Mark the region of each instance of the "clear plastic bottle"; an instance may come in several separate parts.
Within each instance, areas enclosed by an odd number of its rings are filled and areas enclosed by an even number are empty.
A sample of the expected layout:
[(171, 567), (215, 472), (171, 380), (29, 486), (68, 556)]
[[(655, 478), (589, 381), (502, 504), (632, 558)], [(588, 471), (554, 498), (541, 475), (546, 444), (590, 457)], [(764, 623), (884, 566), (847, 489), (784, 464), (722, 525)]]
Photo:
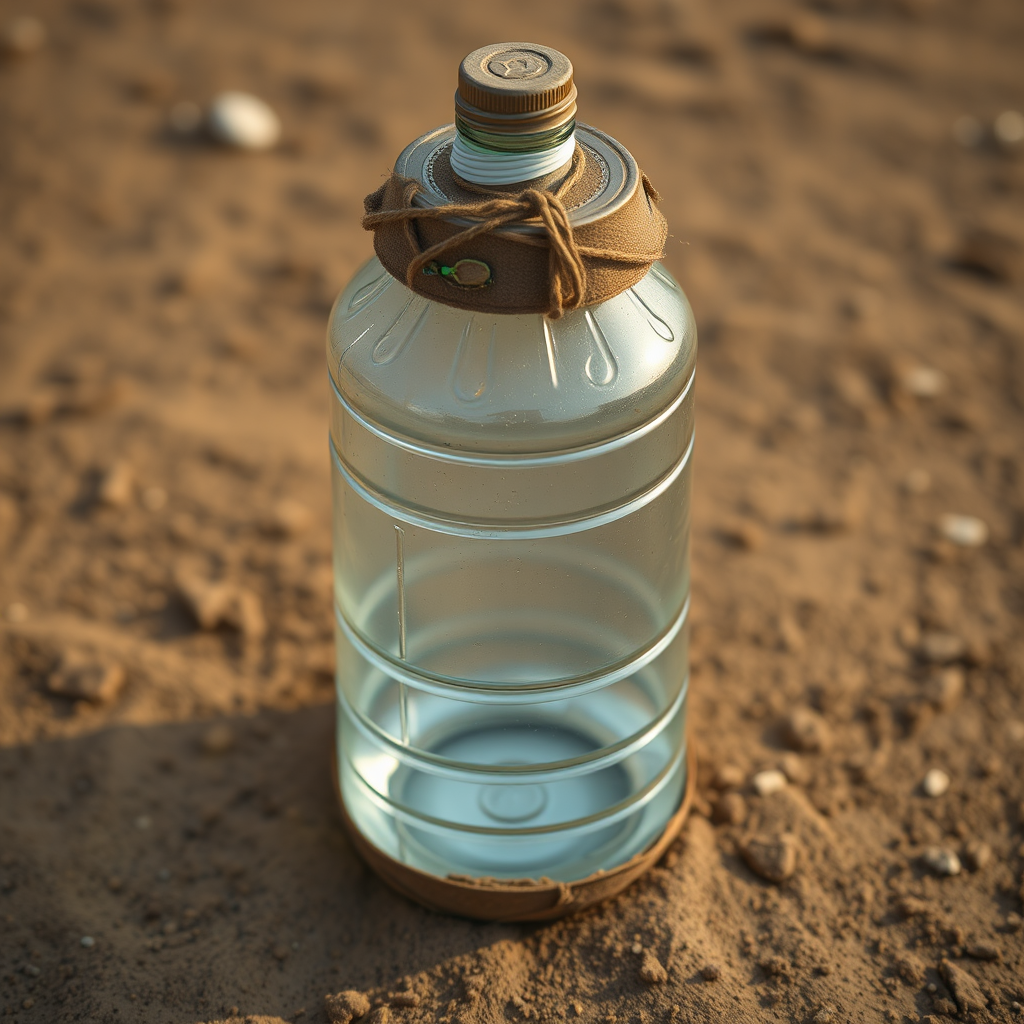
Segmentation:
[(621, 864), (656, 840), (679, 805), (686, 781), (687, 616), (689, 601), (689, 519), (696, 336), (692, 313), (679, 285), (658, 263), (633, 287), (602, 303), (561, 317), (472, 313), (428, 300), (394, 279), (374, 257), (359, 271), (334, 305), (327, 338), (331, 384), (339, 785), (349, 819), (367, 841), (391, 858), (432, 874), (574, 881)]

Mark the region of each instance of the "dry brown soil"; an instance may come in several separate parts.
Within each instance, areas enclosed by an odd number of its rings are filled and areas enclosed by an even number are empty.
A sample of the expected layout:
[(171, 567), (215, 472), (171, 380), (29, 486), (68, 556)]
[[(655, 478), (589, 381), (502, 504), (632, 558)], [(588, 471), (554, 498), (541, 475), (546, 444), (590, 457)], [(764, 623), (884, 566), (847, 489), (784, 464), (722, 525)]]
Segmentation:
[[(1024, 102), (1024, 6), (1003, 0), (824, 0), (816, 7), (764, 0), (520, 0), (513, 4), (330, 0), (33, 0), (50, 38), (37, 53), (0, 64), (0, 1005), (11, 1020), (197, 1022), (230, 1017), (325, 1021), (324, 994), (352, 988), (369, 996), (373, 1022), (602, 1021), (1019, 1021), (1024, 994), (1021, 888), (1024, 863), (1024, 148), (993, 136), (993, 117)], [(333, 724), (324, 326), (331, 299), (370, 250), (360, 207), (406, 141), (449, 118), (456, 64), (471, 48), (504, 37), (559, 46), (576, 64), (582, 117), (628, 143), (661, 192), (672, 231), (666, 263), (688, 290), (701, 327), (694, 541), (693, 727), (701, 758), (700, 806), (675, 848), (647, 878), (606, 906), (550, 926), (484, 925), (427, 912), (394, 895), (361, 865), (341, 832), (328, 772)], [(280, 112), (286, 133), (275, 152), (245, 156), (167, 132), (169, 109), (229, 87), (253, 90)], [(946, 513), (976, 515), (989, 527), (984, 545), (957, 547), (938, 528)], [(761, 872), (793, 872), (778, 885), (753, 873), (742, 851), (768, 855), (784, 835), (787, 849)], [(791, 780), (780, 793), (756, 795), (752, 773), (782, 766)], [(961, 859), (961, 873), (940, 877), (922, 859), (931, 846)], [(980, 119), (976, 146), (956, 141), (951, 128), (964, 113)], [(943, 796), (925, 796), (921, 780), (934, 767), (951, 779)], [(21, 10), (0, 2), (0, 25)]]

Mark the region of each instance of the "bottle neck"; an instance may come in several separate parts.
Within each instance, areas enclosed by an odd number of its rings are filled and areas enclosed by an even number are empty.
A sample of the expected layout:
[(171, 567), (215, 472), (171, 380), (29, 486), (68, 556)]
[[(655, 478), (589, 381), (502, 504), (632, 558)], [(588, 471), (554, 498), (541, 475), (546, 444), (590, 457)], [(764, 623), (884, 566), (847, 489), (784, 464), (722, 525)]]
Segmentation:
[(574, 130), (555, 146), (535, 151), (517, 152), (500, 151), (486, 147), (464, 136), (462, 132), (457, 129), (451, 157), (452, 168), (459, 177), (478, 185), (505, 185), (524, 182), (553, 173), (571, 162), (575, 149), (575, 135)]

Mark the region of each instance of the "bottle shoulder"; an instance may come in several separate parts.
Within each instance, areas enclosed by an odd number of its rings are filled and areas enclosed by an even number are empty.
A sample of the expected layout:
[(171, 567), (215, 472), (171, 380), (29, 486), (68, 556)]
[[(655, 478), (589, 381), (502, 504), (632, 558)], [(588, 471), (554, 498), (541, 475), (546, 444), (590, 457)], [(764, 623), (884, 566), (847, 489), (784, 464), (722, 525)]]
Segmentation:
[(433, 302), (415, 294), (372, 258), (359, 270), (333, 306), (326, 345), (331, 378), (338, 397), (362, 417), (383, 430), (421, 442), (469, 451), (503, 453), (561, 450), (598, 443), (628, 432), (657, 415), (675, 400), (690, 381), (696, 357), (696, 332), (692, 311), (681, 288), (659, 263), (636, 285), (602, 304), (570, 312), (557, 321), (538, 314), (513, 315), (472, 313)]

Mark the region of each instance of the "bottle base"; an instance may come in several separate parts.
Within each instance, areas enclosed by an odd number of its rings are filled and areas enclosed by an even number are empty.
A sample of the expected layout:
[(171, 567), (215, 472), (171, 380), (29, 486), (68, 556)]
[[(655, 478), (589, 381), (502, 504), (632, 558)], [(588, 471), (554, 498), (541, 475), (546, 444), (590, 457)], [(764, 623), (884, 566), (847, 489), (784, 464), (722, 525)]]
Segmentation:
[(696, 786), (696, 761), (692, 746), (687, 742), (684, 787), (679, 805), (658, 837), (643, 849), (612, 869), (593, 873), (576, 881), (560, 882), (544, 877), (537, 879), (521, 879), (431, 874), (394, 858), (366, 838), (349, 816), (341, 791), (336, 751), (332, 768), (332, 777), (344, 825), (353, 844), (362, 857), (390, 887), (406, 897), (431, 909), (478, 920), (501, 921), (537, 921), (554, 919), (586, 908), (618, 894), (657, 862), (679, 834), (690, 810)]

